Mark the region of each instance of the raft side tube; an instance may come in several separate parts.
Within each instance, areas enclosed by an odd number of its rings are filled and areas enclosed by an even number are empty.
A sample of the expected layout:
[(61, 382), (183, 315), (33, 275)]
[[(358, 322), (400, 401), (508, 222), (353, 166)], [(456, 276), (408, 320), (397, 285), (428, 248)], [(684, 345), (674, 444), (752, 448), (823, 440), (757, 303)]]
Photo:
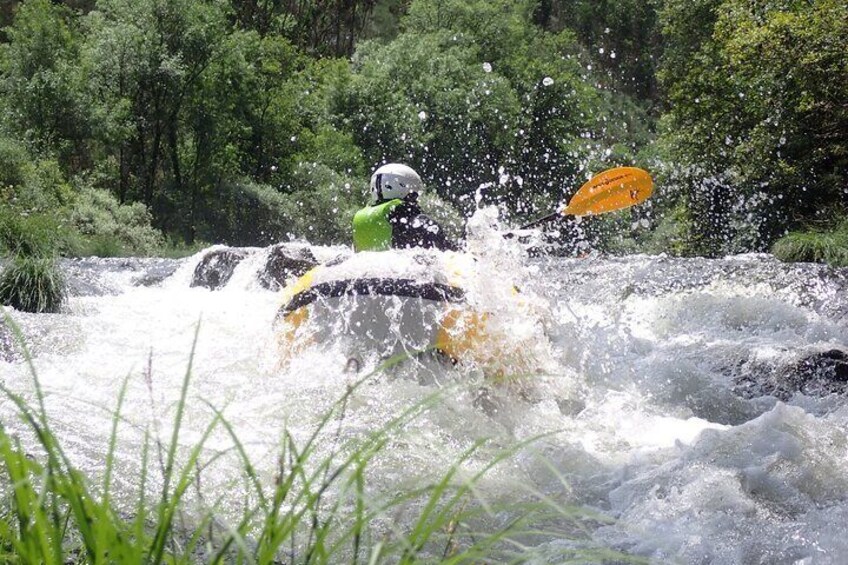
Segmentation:
[[(281, 344), (289, 355), (308, 345), (322, 341), (321, 337), (333, 339), (338, 333), (327, 334), (314, 328), (303, 333), (298, 331), (308, 321), (321, 327), (334, 325), (332, 318), (340, 319), (354, 312), (372, 312), (360, 318), (365, 326), (370, 324), (385, 325), (389, 320), (374, 310), (385, 310), (389, 300), (396, 298), (402, 301), (406, 313), (399, 316), (401, 337), (419, 336), (411, 341), (423, 346), (422, 336), (429, 335), (426, 346), (436, 349), (456, 362), (469, 347), (471, 341), (481, 338), (481, 319), (467, 310), (465, 290), (452, 285), (436, 282), (421, 282), (410, 279), (374, 278), (342, 279), (313, 284), (309, 273), (296, 283), (296, 290), (278, 312), (277, 321), (280, 325)], [(371, 327), (359, 328), (359, 323), (355, 333), (362, 331), (371, 337), (384, 334), (384, 328)], [(352, 331), (350, 325), (342, 323), (345, 331)], [(424, 309), (431, 313), (425, 315)]]
[(419, 298), (432, 301), (456, 303), (464, 300), (465, 294), (462, 289), (441, 283), (419, 283), (410, 279), (367, 278), (369, 279), (340, 280), (316, 284), (294, 295), (281, 309), (281, 315), (286, 316), (302, 307), (309, 305), (319, 298), (335, 298), (343, 296), (367, 296), (371, 295), (388, 296), (395, 296), (405, 298)]

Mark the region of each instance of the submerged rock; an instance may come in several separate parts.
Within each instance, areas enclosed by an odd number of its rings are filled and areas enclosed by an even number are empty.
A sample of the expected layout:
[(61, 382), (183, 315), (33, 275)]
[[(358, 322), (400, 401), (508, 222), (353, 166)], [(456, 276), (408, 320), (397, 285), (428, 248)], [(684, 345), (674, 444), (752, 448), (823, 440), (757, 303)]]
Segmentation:
[(68, 295), (72, 297), (116, 295), (126, 292), (128, 283), (134, 286), (150, 286), (158, 284), (174, 273), (181, 264), (181, 260), (161, 258), (109, 258), (87, 257), (85, 258), (63, 259), (59, 263), (66, 282)]
[(204, 256), (196, 267), (190, 285), (192, 287), (202, 287), (215, 290), (224, 287), (231, 277), (236, 267), (247, 255), (246, 251), (236, 248), (227, 248), (212, 250)]
[(146, 286), (144, 287), (156, 286), (172, 275), (177, 269), (180, 263), (176, 260), (158, 259), (147, 267), (142, 274), (132, 279), (133, 286)]
[(258, 276), (258, 281), (263, 288), (274, 291), (281, 289), (289, 278), (301, 276), (319, 263), (311, 250), (305, 246), (293, 246), (285, 244), (277, 244), (270, 249), (267, 260), (263, 269)]

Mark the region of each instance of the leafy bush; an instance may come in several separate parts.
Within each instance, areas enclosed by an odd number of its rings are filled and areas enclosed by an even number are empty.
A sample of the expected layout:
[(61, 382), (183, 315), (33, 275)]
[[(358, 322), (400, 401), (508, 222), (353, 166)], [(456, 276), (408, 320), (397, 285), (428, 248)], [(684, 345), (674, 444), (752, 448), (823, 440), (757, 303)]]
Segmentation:
[(219, 188), (218, 201), (223, 205), (203, 211), (206, 218), (205, 228), (197, 234), (200, 238), (233, 245), (267, 245), (283, 238), (288, 226), (283, 194), (269, 185), (258, 183), (248, 179), (231, 179), (224, 182)]
[(57, 248), (58, 240), (62, 239), (62, 229), (57, 219), (51, 215), (39, 214), (31, 215), (19, 212), (13, 209), (0, 209), (0, 250), (10, 255), (41, 257), (52, 256)]
[(9, 138), (0, 138), (0, 189), (6, 194), (13, 188), (24, 183), (27, 176), (26, 168), (30, 161), (30, 157), (23, 145)]
[(28, 312), (58, 312), (66, 296), (64, 280), (55, 261), (56, 251), (67, 234), (54, 217), (47, 215), (25, 215), (13, 210), (0, 208), (0, 247), (13, 258), (0, 273), (0, 303)]
[(848, 22), (843, 1), (777, 2), (762, 0), (704, 0), (697, 2), (675, 0), (662, 3), (661, 18), (666, 43), (660, 77), (667, 92), (669, 112), (664, 118), (665, 138), (671, 142), (673, 160), (682, 164), (681, 168), (697, 170), (697, 177), (686, 192), (695, 228), (708, 253), (715, 254), (753, 249), (764, 250), (793, 223), (822, 220), (822, 210), (843, 203), (848, 165), (848, 95), (844, 47), (848, 38)]
[(55, 160), (39, 158), (31, 154), (20, 142), (7, 138), (0, 138), (0, 203), (26, 213), (54, 211), (72, 200), (73, 190)]
[(84, 237), (83, 250), (88, 250), (92, 255), (109, 256), (129, 254), (152, 254), (163, 244), (163, 237), (151, 224), (151, 216), (147, 208), (142, 203), (122, 204), (108, 191), (92, 188), (85, 188), (78, 197), (71, 212), (71, 222), (75, 229)]
[(0, 302), (22, 311), (38, 313), (58, 312), (65, 298), (65, 289), (64, 280), (53, 257), (24, 256), (20, 255), (14, 258), (0, 274)]
[(646, 232), (636, 248), (631, 250), (654, 254), (665, 253), (677, 256), (685, 256), (690, 254), (693, 248), (692, 219), (687, 208), (682, 205), (678, 205), (659, 217), (652, 231)]

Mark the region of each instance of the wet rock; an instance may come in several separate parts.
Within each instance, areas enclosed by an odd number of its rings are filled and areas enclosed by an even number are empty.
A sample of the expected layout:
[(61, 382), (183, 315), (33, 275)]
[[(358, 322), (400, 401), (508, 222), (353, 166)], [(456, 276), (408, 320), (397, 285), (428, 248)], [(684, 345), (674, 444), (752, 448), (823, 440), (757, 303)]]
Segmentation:
[(734, 392), (745, 398), (750, 399), (762, 396), (772, 396), (783, 401), (788, 401), (795, 394), (800, 392), (808, 396), (821, 397), (833, 394), (848, 395), (848, 352), (835, 349), (810, 354), (787, 366), (752, 365), (747, 363), (744, 371), (737, 373)]
[(65, 278), (68, 295), (74, 297), (117, 295), (126, 291), (129, 283), (135, 286), (149, 286), (159, 283), (175, 272), (182, 263), (182, 260), (161, 258), (107, 258), (88, 257), (60, 260), (60, 267)]
[(180, 265), (179, 261), (171, 260), (161, 260), (154, 264), (148, 266), (144, 272), (138, 276), (133, 278), (132, 283), (135, 286), (144, 286), (146, 287), (158, 285), (174, 273)]
[(765, 396), (772, 396), (786, 400), (792, 393), (784, 387), (780, 387), (775, 378), (776, 371), (774, 367), (761, 364), (740, 364), (733, 367), (726, 367), (719, 371), (733, 378), (732, 392), (744, 399), (749, 400)]
[(319, 263), (309, 248), (304, 246), (293, 246), (285, 244), (277, 244), (271, 248), (265, 265), (258, 277), (259, 284), (264, 288), (275, 291), (283, 287), (288, 279), (302, 275)]
[(120, 294), (119, 290), (107, 286), (96, 281), (87, 280), (73, 273), (66, 275), (65, 281), (67, 294), (71, 297), (79, 297), (96, 296), (113, 295)]
[(804, 358), (788, 371), (786, 380), (792, 387), (809, 396), (823, 396), (834, 393), (845, 394), (848, 390), (848, 353), (835, 349), (812, 354)]
[[(99, 258), (89, 257), (81, 258), (67, 259), (60, 261), (61, 269), (64, 276), (68, 296), (77, 297), (115, 295), (120, 293), (120, 289), (115, 286), (104, 281), (101, 275), (105, 272), (115, 272), (117, 262)], [(119, 268), (127, 268), (125, 264)]]
[(231, 277), (236, 267), (247, 255), (246, 251), (236, 248), (226, 248), (211, 251), (205, 255), (195, 268), (190, 287), (200, 286), (212, 290), (216, 290), (225, 286)]
[(586, 404), (584, 400), (575, 398), (557, 398), (556, 403), (559, 409), (560, 413), (566, 416), (572, 417), (576, 416), (586, 408)]
[(503, 407), (503, 402), (493, 394), (491, 390), (486, 387), (482, 387), (478, 392), (472, 403), (474, 407), (481, 410), (490, 417), (498, 413)]

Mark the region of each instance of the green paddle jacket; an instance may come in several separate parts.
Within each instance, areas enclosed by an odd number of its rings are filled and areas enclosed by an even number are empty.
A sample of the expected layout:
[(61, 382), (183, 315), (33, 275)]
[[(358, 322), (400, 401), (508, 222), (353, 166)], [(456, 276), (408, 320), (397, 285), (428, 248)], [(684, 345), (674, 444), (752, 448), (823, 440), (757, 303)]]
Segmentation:
[(457, 246), (446, 238), (440, 226), (422, 212), (415, 197), (402, 200), (396, 199), (385, 201), (363, 208), (356, 213), (353, 220), (353, 238), (355, 251), (378, 251), (416, 247), (433, 248), (444, 250), (456, 250)]

